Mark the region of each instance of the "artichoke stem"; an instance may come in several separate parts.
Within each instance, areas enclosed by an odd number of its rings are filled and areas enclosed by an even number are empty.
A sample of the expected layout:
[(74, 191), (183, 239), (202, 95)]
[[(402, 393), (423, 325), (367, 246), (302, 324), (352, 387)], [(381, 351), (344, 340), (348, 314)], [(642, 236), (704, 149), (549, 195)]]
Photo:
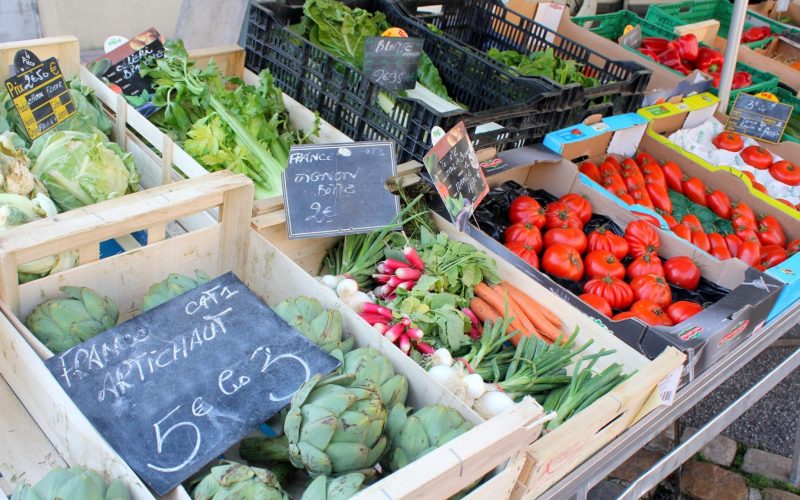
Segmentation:
[(266, 463), (271, 461), (290, 462), (288, 450), (289, 445), (288, 438), (284, 435), (277, 438), (256, 437), (246, 438), (241, 441), (239, 451), (241, 457), (249, 462), (260, 463)]

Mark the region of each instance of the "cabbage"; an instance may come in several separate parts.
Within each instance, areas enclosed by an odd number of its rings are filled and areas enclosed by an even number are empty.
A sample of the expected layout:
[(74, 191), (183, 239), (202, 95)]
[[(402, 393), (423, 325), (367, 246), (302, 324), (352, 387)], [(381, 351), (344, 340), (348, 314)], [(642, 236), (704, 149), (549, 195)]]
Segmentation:
[(54, 202), (62, 210), (70, 210), (121, 196), (137, 189), (139, 177), (131, 154), (126, 152), (117, 144), (106, 140), (105, 136), (98, 132), (92, 134), (76, 131), (60, 131), (40, 137), (33, 142), (29, 154), (34, 162), (32, 172), (40, 178)]
[(37, 182), (30, 170), (30, 160), (24, 153), (19, 145), (21, 139), (13, 132), (7, 131), (0, 133), (0, 191), (27, 196), (32, 195)]

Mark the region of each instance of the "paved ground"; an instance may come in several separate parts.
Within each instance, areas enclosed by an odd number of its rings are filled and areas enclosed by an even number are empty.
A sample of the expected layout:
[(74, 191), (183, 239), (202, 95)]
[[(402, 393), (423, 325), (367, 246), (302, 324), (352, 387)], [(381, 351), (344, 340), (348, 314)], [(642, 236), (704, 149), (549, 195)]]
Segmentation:
[[(724, 434), (751, 447), (790, 457), (793, 449), (795, 433), (800, 415), (800, 370), (793, 373), (728, 428)], [(687, 414), (683, 421), (686, 425), (700, 427), (750, 387), (760, 378), (800, 346), (800, 326), (796, 326), (780, 342), (788, 346), (769, 348), (716, 390), (699, 405)]]

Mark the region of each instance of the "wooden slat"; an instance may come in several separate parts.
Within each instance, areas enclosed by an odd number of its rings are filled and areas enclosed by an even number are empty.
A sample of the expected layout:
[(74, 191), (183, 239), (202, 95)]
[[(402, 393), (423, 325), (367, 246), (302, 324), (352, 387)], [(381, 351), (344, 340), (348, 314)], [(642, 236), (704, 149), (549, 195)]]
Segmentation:
[(69, 78), (78, 75), (80, 71), (79, 44), (78, 38), (71, 35), (0, 43), (0, 82), (4, 82), (9, 76), (9, 68), (13, 63), (14, 56), (19, 49), (26, 48), (32, 51), (42, 61), (51, 57), (57, 57), (62, 73)]
[(197, 67), (206, 68), (210, 61), (214, 60), (222, 73), (227, 76), (236, 76), (241, 78), (243, 76), (244, 68), (245, 50), (239, 46), (234, 44), (229, 45), (193, 50), (189, 51), (189, 58), (194, 61)]

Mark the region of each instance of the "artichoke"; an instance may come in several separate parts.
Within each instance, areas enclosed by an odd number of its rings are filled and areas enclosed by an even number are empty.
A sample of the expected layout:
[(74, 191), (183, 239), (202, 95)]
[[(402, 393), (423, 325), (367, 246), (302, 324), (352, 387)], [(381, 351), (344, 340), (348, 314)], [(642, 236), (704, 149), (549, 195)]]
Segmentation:
[(289, 496), (284, 492), (275, 476), (269, 470), (250, 467), (239, 463), (227, 463), (212, 468), (210, 473), (203, 478), (195, 488), (192, 495), (194, 500), (289, 500)]
[(26, 325), (36, 337), (55, 353), (60, 353), (116, 325), (118, 318), (118, 308), (108, 297), (102, 297), (89, 288), (83, 287), (63, 286), (60, 290), (70, 297), (65, 299), (50, 299), (37, 306), (25, 321)]
[(342, 369), (343, 373), (355, 375), (357, 382), (372, 382), (379, 387), (384, 406), (390, 410), (397, 404), (404, 404), (408, 393), (408, 382), (405, 376), (396, 374), (393, 366), (386, 357), (372, 347), (364, 347), (348, 352), (344, 357)]
[(284, 436), (277, 439), (258, 437), (243, 439), (239, 450), (240, 456), (248, 461), (289, 460), (296, 467), (306, 469), (312, 477), (357, 472), (369, 477), (375, 474), (374, 466), (383, 454), (387, 445), (386, 437), (382, 435), (387, 416), (378, 387), (373, 382), (357, 382), (353, 374), (325, 376), (317, 375), (301, 386), (295, 394), (284, 422)]
[(345, 354), (353, 348), (355, 338), (351, 337), (346, 340), (342, 340), (343, 324), (340, 312), (335, 310), (325, 310), (317, 300), (307, 297), (297, 297), (280, 303), (273, 309), (281, 318), (331, 355), (341, 360)]
[(128, 491), (124, 484), (118, 480), (113, 481), (110, 485), (106, 485), (104, 479), (95, 471), (81, 467), (74, 467), (70, 468), (57, 468), (52, 470), (33, 487), (23, 484), (16, 487), (11, 500), (131, 500)]
[(386, 427), (386, 433), (390, 441), (390, 448), (385, 459), (385, 465), (392, 471), (396, 471), (467, 431), (472, 427), (455, 409), (442, 405), (429, 405), (408, 416), (409, 408), (398, 405), (391, 410)]
[(306, 488), (300, 500), (345, 500), (353, 496), (358, 492), (366, 478), (363, 474), (355, 473), (352, 473), (334, 478), (329, 478), (324, 475), (316, 477)]
[(195, 278), (193, 279), (181, 274), (173, 273), (169, 274), (166, 279), (151, 286), (142, 301), (142, 311), (147, 311), (172, 299), (207, 282), (211, 279), (206, 273), (201, 270), (195, 270)]

